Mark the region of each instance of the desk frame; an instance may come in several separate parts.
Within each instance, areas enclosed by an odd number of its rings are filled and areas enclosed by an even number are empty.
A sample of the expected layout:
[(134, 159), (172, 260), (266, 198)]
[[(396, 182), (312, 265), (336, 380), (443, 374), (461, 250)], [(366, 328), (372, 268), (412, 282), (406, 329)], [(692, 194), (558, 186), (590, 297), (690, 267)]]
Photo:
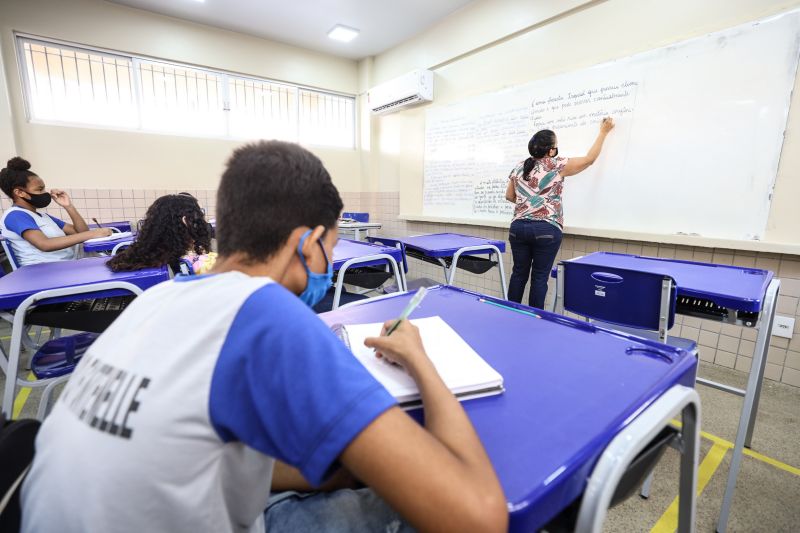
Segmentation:
[[(489, 255), (489, 260), (497, 259), (497, 267), (500, 273), (500, 279), (501, 293), (504, 300), (508, 300), (507, 288), (502, 256), (498, 246), (490, 244), (462, 247), (456, 250), (452, 256), (436, 257), (428, 255), (425, 250), (408, 244), (400, 239), (404, 246), (420, 252), (427, 256), (437, 260), (443, 269), (446, 284), (455, 286), (455, 278), (458, 260), (463, 255), (481, 255), (478, 252)], [(449, 269), (445, 260), (448, 257), (452, 257)]]
[[(779, 279), (773, 278), (767, 287), (757, 322), (753, 327), (758, 330), (757, 338), (747, 384), (744, 390), (698, 377), (695, 382), (726, 392), (744, 397), (728, 478), (716, 531), (720, 533), (726, 532), (734, 493), (745, 447), (750, 448), (755, 424), (769, 346), (769, 340), (773, 326), (780, 283)], [(553, 312), (564, 314), (564, 299), (563, 266), (560, 262), (557, 268), (556, 287), (556, 297), (553, 302)], [(649, 483), (644, 490), (648, 492)]]
[(335, 290), (332, 308), (333, 311), (338, 308), (344, 284), (344, 275), (348, 268), (362, 266), (379, 261), (386, 261), (393, 272), (398, 287), (401, 293), (406, 291), (405, 277), (403, 271), (399, 268), (396, 260), (391, 255), (382, 253), (347, 259), (338, 270), (338, 276), (335, 286)]
[[(604, 450), (589, 477), (579, 510), (575, 532), (588, 533), (601, 531), (610, 503), (619, 481), (630, 463), (651, 441), (662, 430), (678, 415), (682, 416), (678, 449), (681, 454), (679, 490), (679, 516), (678, 533), (695, 533), (697, 473), (700, 439), (701, 408), (699, 394), (692, 388), (681, 385), (674, 385), (659, 396), (614, 437)], [(342, 309), (375, 303), (379, 300), (387, 300), (403, 295), (395, 293), (368, 300), (357, 301), (344, 305)], [(485, 297), (498, 303), (497, 298)]]
[[(363, 241), (361, 233), (363, 232), (363, 237), (369, 236), (371, 230), (377, 230), (381, 229), (382, 225), (378, 223), (373, 223), (368, 222), (364, 223), (351, 223), (353, 226), (346, 227), (338, 226), (337, 231), (340, 233), (353, 233), (353, 240), (358, 241)], [(357, 226), (354, 224), (362, 224)]]
[(29, 381), (22, 379), (18, 376), (26, 316), (29, 310), (49, 299), (56, 298), (70, 297), (70, 301), (75, 301), (87, 298), (94, 293), (113, 290), (123, 290), (138, 296), (142, 294), (143, 289), (132, 283), (125, 281), (109, 281), (105, 282), (43, 290), (29, 296), (18, 305), (14, 314), (10, 347), (7, 361), (0, 359), (0, 365), (5, 372), (6, 378), (2, 406), (2, 411), (8, 420), (12, 420), (13, 408), (17, 387), (45, 387), (37, 413), (37, 419), (42, 420), (46, 414), (49, 398), (56, 385), (67, 380), (70, 374), (54, 378), (41, 380)]

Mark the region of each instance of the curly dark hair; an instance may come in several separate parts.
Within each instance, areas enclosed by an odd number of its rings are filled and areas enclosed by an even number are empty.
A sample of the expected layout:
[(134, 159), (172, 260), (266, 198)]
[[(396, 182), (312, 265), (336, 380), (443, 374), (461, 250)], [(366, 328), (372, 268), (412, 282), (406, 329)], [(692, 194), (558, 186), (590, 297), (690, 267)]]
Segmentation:
[(170, 266), (174, 272), (178, 272), (180, 260), (190, 249), (198, 254), (207, 253), (210, 249), (211, 234), (209, 224), (205, 221), (203, 212), (195, 198), (187, 195), (169, 195), (157, 198), (147, 211), (136, 239), (131, 246), (123, 250), (109, 260), (107, 264), (112, 271), (129, 271), (166, 265)]

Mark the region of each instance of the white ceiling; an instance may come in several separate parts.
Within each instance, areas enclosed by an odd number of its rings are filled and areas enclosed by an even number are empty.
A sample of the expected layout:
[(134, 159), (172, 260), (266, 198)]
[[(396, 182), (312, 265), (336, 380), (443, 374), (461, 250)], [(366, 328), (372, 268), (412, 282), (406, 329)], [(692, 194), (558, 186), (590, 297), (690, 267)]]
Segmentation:
[[(470, 3), (473, 0), (205, 0), (201, 2), (197, 0), (110, 0), (116, 3), (217, 27), (248, 34), (352, 59), (358, 59), (378, 54), (416, 35), (453, 12)], [(349, 43), (337, 42), (327, 37), (328, 32), (336, 23), (361, 30), (360, 36)]]

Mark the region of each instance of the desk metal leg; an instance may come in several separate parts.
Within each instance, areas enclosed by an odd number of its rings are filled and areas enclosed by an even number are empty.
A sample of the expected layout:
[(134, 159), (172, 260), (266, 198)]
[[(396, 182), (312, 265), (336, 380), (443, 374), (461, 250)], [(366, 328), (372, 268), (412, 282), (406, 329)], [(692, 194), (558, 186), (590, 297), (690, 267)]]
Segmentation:
[(401, 293), (405, 290), (405, 279), (400, 272), (402, 272), (394, 258), (387, 254), (377, 254), (373, 255), (360, 257), (347, 260), (340, 268), (338, 272), (338, 278), (336, 282), (332, 309), (338, 309), (343, 288), (345, 273), (351, 266), (378, 261), (387, 261), (394, 274), (396, 283)]
[(680, 478), (678, 533), (694, 533), (696, 501), (697, 472), (700, 426), (700, 398), (694, 389), (677, 384), (662, 395), (640, 414), (609, 443), (592, 471), (582, 500), (575, 531), (581, 533), (601, 531), (612, 497), (623, 474), (630, 463), (675, 416), (682, 412), (683, 422), (681, 431), (682, 447)]
[(693, 532), (695, 528), (697, 473), (699, 450), (700, 426), (700, 407), (698, 396), (696, 404), (688, 404), (683, 410), (683, 416), (682, 435), (683, 447), (680, 470), (679, 501), (679, 514), (678, 533)]
[(780, 283), (777, 279), (773, 279), (766, 291), (755, 351), (751, 367), (736, 438), (724, 497), (716, 532), (724, 533), (726, 529), (737, 479), (742, 459), (744, 447), (749, 443), (755, 421), (764, 369), (766, 362), (768, 347), (775, 314), (775, 307)]
[(508, 287), (507, 287), (502, 257), (498, 252), (496, 256), (497, 257), (498, 265), (500, 276), (501, 292), (503, 296), (504, 300), (508, 300), (508, 292), (507, 294)]
[[(753, 365), (755, 364), (755, 353), (759, 353), (761, 357), (758, 374), (759, 378), (757, 382), (754, 397), (751, 417), (749, 422), (744, 445), (749, 448), (751, 447), (752, 436), (756, 420), (766, 362), (769, 348), (769, 340), (772, 334), (773, 327), (780, 284), (780, 280), (773, 280), (768, 288), (764, 303), (764, 307), (758, 323), (758, 333), (754, 356)], [(769, 292), (774, 283), (775, 289), (774, 298), (769, 299)], [(751, 374), (755, 367), (751, 366)]]
[(471, 252), (482, 251), (489, 254), (490, 259), (496, 255), (500, 272), (501, 293), (504, 299), (508, 300), (507, 292), (507, 288), (505, 284), (505, 277), (501, 254), (499, 248), (493, 245), (486, 246), (480, 246), (464, 247), (456, 251), (453, 256), (449, 270), (442, 259), (439, 259), (445, 270), (445, 275), (448, 285), (454, 285), (455, 273), (460, 256), (466, 253)]
[(556, 295), (553, 302), (553, 312), (564, 315), (564, 269), (563, 265), (559, 263), (557, 267), (556, 290)]

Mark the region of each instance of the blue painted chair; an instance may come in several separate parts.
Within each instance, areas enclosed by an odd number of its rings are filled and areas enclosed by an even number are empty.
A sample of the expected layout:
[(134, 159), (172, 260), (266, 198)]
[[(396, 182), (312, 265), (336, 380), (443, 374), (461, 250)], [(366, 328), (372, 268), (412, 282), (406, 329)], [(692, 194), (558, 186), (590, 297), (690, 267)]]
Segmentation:
[(369, 222), (369, 212), (342, 212), (342, 219), (349, 219), (358, 222), (366, 223)]
[(7, 239), (0, 237), (0, 242), (11, 267), (12, 271), (13, 271), (19, 268), (19, 263), (16, 257), (12, 247), (10, 243)]
[[(565, 261), (558, 264), (558, 291), (556, 312), (562, 314), (566, 311), (585, 317), (597, 326), (654, 340), (680, 348), (697, 356), (697, 346), (695, 341), (681, 337), (669, 336), (668, 332), (674, 325), (677, 295), (674, 279), (670, 276), (633, 270)], [(646, 499), (649, 495), (652, 478), (652, 471), (646, 478), (640, 494)]]
[(676, 289), (674, 279), (669, 276), (639, 271), (580, 263), (566, 262), (558, 264), (558, 305), (556, 312), (568, 311), (588, 318), (596, 325), (655, 340), (688, 350), (697, 350), (694, 341), (677, 337), (669, 337), (668, 332), (674, 325), (676, 305)]

